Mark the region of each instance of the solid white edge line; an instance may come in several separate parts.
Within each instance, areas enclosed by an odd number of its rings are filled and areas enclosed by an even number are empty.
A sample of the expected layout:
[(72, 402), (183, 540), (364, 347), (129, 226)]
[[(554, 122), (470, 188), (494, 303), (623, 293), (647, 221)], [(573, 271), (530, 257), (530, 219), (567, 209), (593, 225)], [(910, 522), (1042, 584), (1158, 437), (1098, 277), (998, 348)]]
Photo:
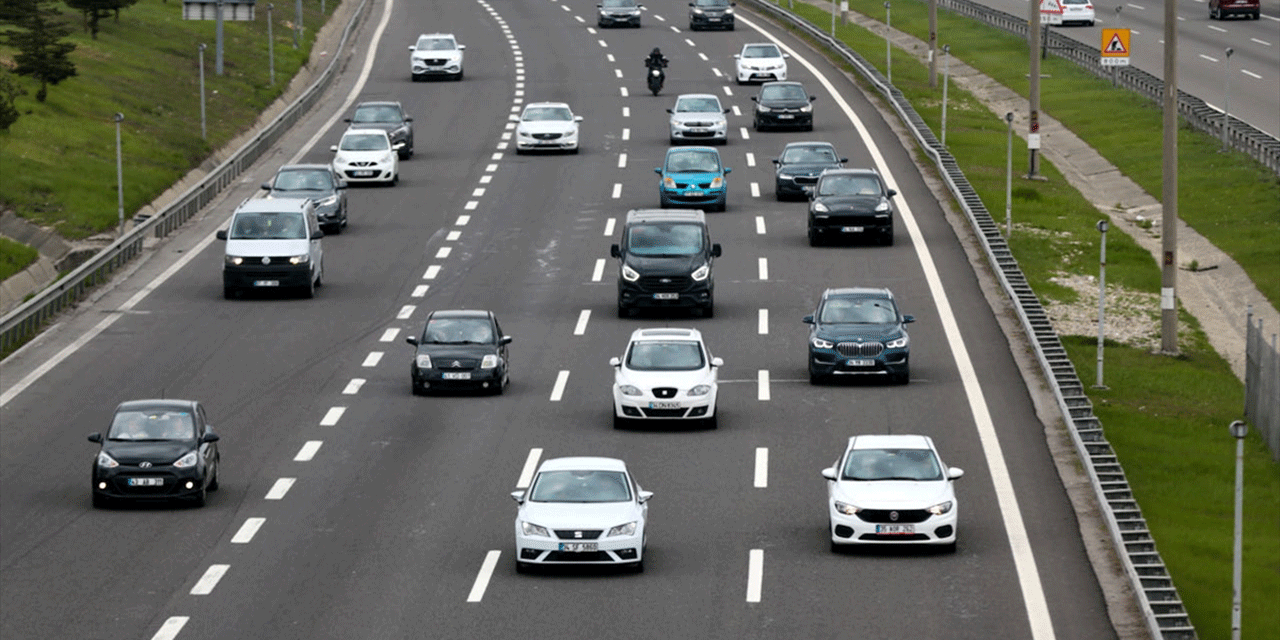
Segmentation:
[(251, 517), (246, 519), (242, 525), (230, 540), (232, 544), (246, 544), (250, 542), (263, 525), (266, 519), (262, 517)]
[(758, 309), (758, 335), (767, 335), (769, 331), (769, 314), (768, 309)]
[(339, 421), (346, 410), (346, 407), (338, 406), (334, 406), (329, 409), (321, 420), (320, 422), (320, 426), (335, 426)]
[(759, 603), (761, 599), (763, 572), (763, 557), (764, 551), (761, 549), (753, 549), (749, 551), (749, 560), (747, 586), (746, 601), (750, 603)]
[(190, 595), (209, 595), (230, 567), (228, 564), (212, 564), (206, 571), (193, 587), (190, 592)]
[[(998, 501), (999, 511), (1009, 541), (1033, 640), (1050, 640), (1056, 638), (1039, 573), (1009, 472), (982, 389), (935, 263), (908, 203), (904, 199), (899, 205), (899, 213), (908, 231), (931, 293), (937, 305), (948, 345), (957, 365), (988, 465)], [(897, 183), (878, 147), (860, 119), (831, 83), (815, 66), (793, 49), (752, 22), (739, 16), (739, 20), (776, 44), (809, 70), (825, 88), (858, 132), (879, 171), (889, 184)]]
[(770, 401), (771, 396), (769, 370), (762, 369), (758, 371), (757, 383), (758, 389), (758, 401)]
[(283, 477), (277, 479), (263, 499), (270, 500), (282, 500), (296, 482), (296, 478), (288, 477)]
[(168, 618), (151, 638), (151, 640), (174, 640), (189, 620), (189, 616), (173, 616)]
[(516, 489), (526, 489), (531, 484), (533, 476), (537, 468), (541, 456), (543, 452), (543, 448), (531, 448), (516, 484)]
[(561, 400), (570, 372), (567, 370), (561, 370), (558, 374), (551, 393), (550, 401), (557, 402)]
[(488, 551), (467, 598), (467, 603), (476, 603), (481, 601), (501, 554), (499, 550)]
[(755, 462), (754, 481), (753, 483), (755, 488), (767, 488), (768, 466), (768, 447), (758, 447), (755, 451)]
[(590, 309), (583, 309), (580, 313), (577, 323), (574, 330), (574, 335), (584, 335), (591, 313)]

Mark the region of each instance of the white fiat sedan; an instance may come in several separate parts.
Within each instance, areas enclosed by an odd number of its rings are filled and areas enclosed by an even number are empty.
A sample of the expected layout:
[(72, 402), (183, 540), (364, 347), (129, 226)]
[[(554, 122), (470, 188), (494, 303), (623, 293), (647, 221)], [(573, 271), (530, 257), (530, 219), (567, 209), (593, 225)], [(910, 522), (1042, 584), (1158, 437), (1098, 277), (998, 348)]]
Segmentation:
[(821, 471), (828, 484), (831, 549), (837, 551), (855, 544), (908, 544), (941, 545), (947, 552), (956, 550), (958, 507), (952, 483), (963, 475), (962, 469), (944, 466), (930, 437), (918, 435), (864, 435), (851, 437), (845, 450), (834, 466)]
[(516, 122), (516, 150), (518, 154), (536, 150), (562, 150), (577, 154), (579, 148), (579, 124), (584, 118), (574, 115), (568, 104), (551, 102), (529, 103), (519, 117), (511, 116)]
[(565, 457), (545, 460), (539, 467), (528, 490), (511, 493), (519, 505), (515, 525), (515, 555), (517, 572), (524, 572), (535, 565), (579, 564), (622, 565), (642, 573), (646, 543), (647, 503), (653, 494), (640, 488), (631, 476), (623, 460), (601, 457)]
[(333, 168), (346, 182), (378, 182), (393, 185), (398, 184), (398, 149), (404, 145), (393, 145), (386, 131), (379, 129), (363, 129), (353, 128), (346, 131), (337, 145), (330, 146), (335, 155), (332, 164)]
[(613, 387), (615, 428), (623, 428), (631, 421), (684, 421), (695, 420), (712, 429), (717, 427), (718, 368), (724, 364), (720, 358), (711, 356), (698, 330), (678, 328), (638, 329), (632, 335), (623, 357), (614, 357), (609, 361), (615, 370), (615, 381)]

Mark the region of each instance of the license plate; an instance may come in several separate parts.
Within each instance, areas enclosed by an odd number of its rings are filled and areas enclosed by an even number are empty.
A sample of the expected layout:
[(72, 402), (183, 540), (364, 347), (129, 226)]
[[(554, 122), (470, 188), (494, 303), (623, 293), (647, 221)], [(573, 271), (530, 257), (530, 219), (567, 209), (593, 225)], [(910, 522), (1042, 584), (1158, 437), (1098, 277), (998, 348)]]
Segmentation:
[(649, 408), (654, 409), (678, 409), (682, 407), (679, 402), (668, 402), (654, 401), (649, 403)]
[(128, 478), (128, 486), (144, 487), (157, 486), (163, 486), (164, 482), (162, 478)]
[(793, 119), (795, 116), (791, 114), (780, 114), (778, 119)]
[(559, 550), (565, 552), (598, 552), (598, 542), (563, 542), (559, 544)]
[(705, 195), (703, 191), (689, 191), (684, 194), (688, 197), (701, 197)]
[(720, 18), (708, 18), (708, 21), (713, 22), (718, 22), (722, 19)]
[(372, 176), (376, 173), (371, 170), (359, 170), (351, 172), (354, 177), (368, 177)]
[(885, 525), (877, 525), (876, 530), (876, 534), (895, 535), (906, 535), (915, 534), (914, 525), (910, 524), (887, 524)]
[(851, 359), (847, 361), (847, 366), (858, 367), (874, 366), (875, 360), (861, 359)]
[(471, 379), (471, 372), (442, 372), (442, 378), (446, 380), (467, 380)]
[(257, 280), (253, 283), (255, 287), (274, 287), (279, 286), (279, 280)]
[(676, 293), (655, 293), (652, 297), (656, 300), (677, 300), (680, 294)]
[(860, 233), (864, 231), (864, 227), (860, 226), (846, 226), (842, 228), (842, 232), (851, 233)]

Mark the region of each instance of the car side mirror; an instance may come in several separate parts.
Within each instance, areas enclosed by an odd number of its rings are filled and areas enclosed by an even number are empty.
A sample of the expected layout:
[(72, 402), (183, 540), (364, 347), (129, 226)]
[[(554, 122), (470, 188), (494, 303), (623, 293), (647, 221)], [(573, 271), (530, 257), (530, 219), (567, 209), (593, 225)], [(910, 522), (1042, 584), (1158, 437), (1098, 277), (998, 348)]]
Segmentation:
[(313, 240), (317, 240), (323, 238), (325, 234), (323, 230), (319, 229), (315, 229), (311, 234), (310, 239)]
[(615, 367), (620, 367), (621, 363), (621, 359), (615, 356), (610, 358), (609, 362), (610, 366)]
[(650, 500), (654, 495), (652, 491), (642, 490), (638, 492), (638, 501), (643, 504)]
[(210, 432), (206, 432), (200, 439), (200, 443), (209, 443), (216, 442), (220, 440), (220, 436), (218, 434)]
[(611, 257), (616, 258), (622, 258), (620, 247), (618, 244), (612, 244), (611, 246), (610, 253)]
[(466, 49), (466, 45), (460, 44), (457, 45), (458, 50), (464, 50)]
[(893, 189), (889, 189), (888, 188), (887, 193), (889, 197), (893, 197), (897, 195), (897, 191)]
[(840, 158), (840, 163), (846, 163), (848, 162), (848, 158), (846, 157), (842, 158)]
[(96, 443), (101, 443), (103, 439), (102, 433), (92, 433), (87, 436), (88, 441)]
[(575, 122), (581, 122), (583, 121), (583, 117), (581, 116), (575, 116), (574, 119)]
[(773, 158), (772, 163), (776, 165), (780, 165), (781, 163), (780, 159), (774, 159)]
[(670, 108), (666, 109), (666, 111), (668, 114), (672, 114), (674, 113), (672, 109)]
[(346, 123), (350, 123), (352, 122), (352, 118), (345, 118), (342, 120)]
[(814, 319), (813, 315), (807, 315), (802, 318), (802, 322), (806, 324), (814, 324)]
[(726, 108), (722, 110), (724, 114), (728, 114), (732, 111), (731, 110), (730, 108)]
[(215, 233), (217, 240), (227, 240), (227, 230), (220, 229)]
[(723, 170), (723, 173), (727, 175), (727, 174), (731, 173), (732, 169), (727, 167), (726, 166)]
[(404, 142), (400, 142), (393, 145), (392, 146), (393, 150), (398, 151), (402, 149), (406, 146)]
[(711, 251), (711, 255), (714, 257), (720, 257), (722, 254), (722, 247), (720, 243), (713, 243)]
[(405, 122), (411, 122), (413, 121), (413, 117), (409, 116), (405, 116), (404, 119)]
[(722, 367), (724, 363), (723, 362), (722, 358), (718, 357), (713, 357), (711, 361), (711, 367)]
[(816, 101), (817, 97), (816, 95), (810, 95), (809, 98), (810, 101)]
[(833, 467), (829, 468), (823, 469), (821, 473), (823, 477), (830, 481), (834, 481), (838, 479), (837, 478), (836, 469)]
[(416, 51), (416, 46), (414, 45), (409, 45), (408, 48), (408, 50), (412, 51)]
[(915, 320), (914, 316), (910, 314), (905, 314), (902, 319), (903, 324), (913, 323)]
[(948, 478), (953, 480), (959, 478), (963, 476), (964, 472), (961, 468), (954, 467), (950, 467), (947, 472)]
[(271, 184), (268, 180), (268, 182), (263, 182), (260, 189), (269, 190), (271, 189)]
[(758, 97), (756, 96), (750, 96), (750, 100), (754, 102), (758, 102)]
[(792, 57), (788, 54), (785, 53), (781, 56), (784, 58), (789, 58)]
[(333, 152), (337, 152), (338, 150), (338, 145), (335, 144), (330, 146), (330, 151)]
[(502, 345), (510, 344), (513, 340), (511, 336), (504, 335), (500, 339), (498, 344)]
[(517, 490), (519, 491), (514, 491), (510, 494), (513, 499), (519, 504), (523, 504), (525, 497), (525, 491), (521, 490)]
[(733, 54), (733, 58), (736, 59), (740, 59), (740, 54)]
[(662, 173), (662, 168), (660, 167), (655, 167), (654, 170), (655, 173), (661, 175)]
[(348, 188), (348, 184), (342, 181), (340, 181), (336, 183), (335, 189), (338, 190), (344, 190)]
[(409, 336), (405, 338), (405, 342), (409, 344), (414, 346), (418, 346), (419, 342), (417, 337), (413, 336)]

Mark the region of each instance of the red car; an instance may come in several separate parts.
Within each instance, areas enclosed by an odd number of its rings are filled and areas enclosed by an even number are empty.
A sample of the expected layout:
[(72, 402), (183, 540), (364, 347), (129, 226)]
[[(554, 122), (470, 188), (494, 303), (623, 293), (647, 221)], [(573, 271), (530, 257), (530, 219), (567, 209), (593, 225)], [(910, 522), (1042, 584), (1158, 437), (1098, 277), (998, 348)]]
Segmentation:
[(1222, 20), (1228, 17), (1240, 15), (1256, 20), (1260, 18), (1260, 0), (1209, 0), (1209, 17), (1213, 19)]

